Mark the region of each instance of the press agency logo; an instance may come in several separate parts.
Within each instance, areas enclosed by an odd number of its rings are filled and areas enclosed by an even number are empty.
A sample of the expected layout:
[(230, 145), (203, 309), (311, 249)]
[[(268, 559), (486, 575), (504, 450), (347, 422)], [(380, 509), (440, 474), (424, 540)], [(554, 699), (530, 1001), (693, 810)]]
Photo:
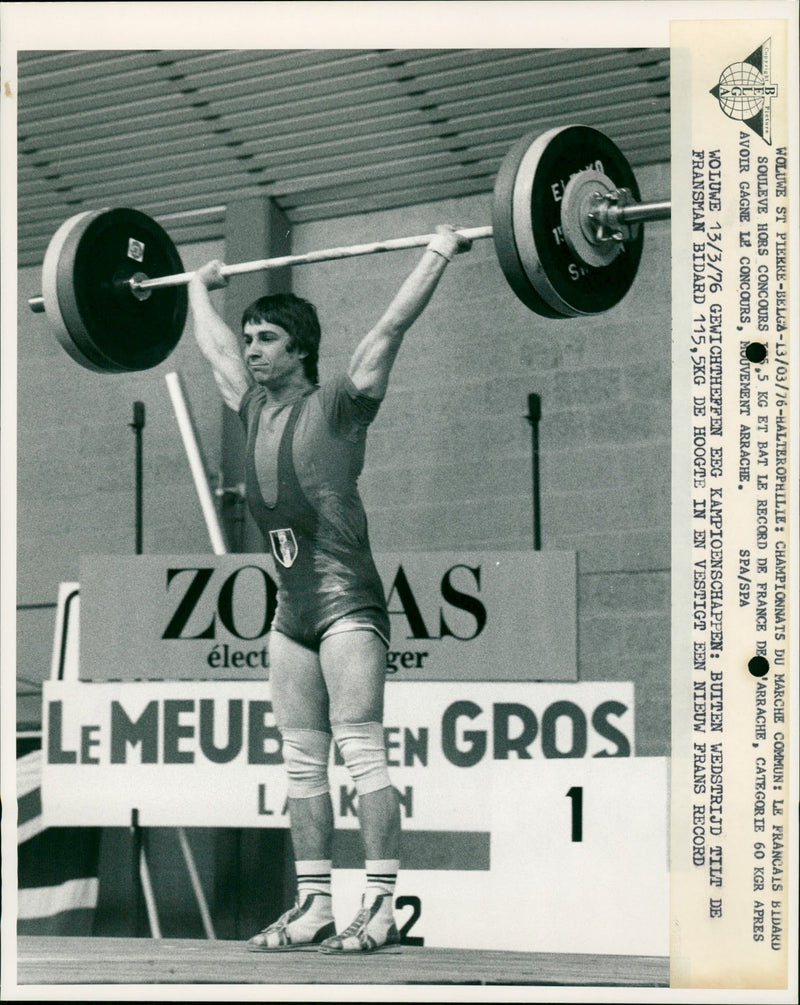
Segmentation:
[(771, 146), (771, 100), (777, 96), (778, 88), (771, 80), (771, 39), (767, 39), (762, 45), (742, 61), (732, 63), (723, 70), (717, 84), (710, 92), (717, 100), (722, 111), (731, 119), (742, 122), (763, 139), (767, 144)]

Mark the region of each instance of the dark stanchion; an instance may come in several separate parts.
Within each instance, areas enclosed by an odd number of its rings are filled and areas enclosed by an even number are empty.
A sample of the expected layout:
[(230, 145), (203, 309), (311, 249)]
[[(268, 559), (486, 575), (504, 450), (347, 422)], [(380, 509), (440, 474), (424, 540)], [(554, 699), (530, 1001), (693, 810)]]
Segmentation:
[(145, 425), (145, 404), (140, 401), (133, 401), (133, 420), (129, 425), (134, 431), (135, 437), (135, 551), (137, 555), (142, 554), (143, 548), (143, 475), (142, 452), (142, 431)]
[[(149, 928), (141, 872), (142, 855), (146, 844), (146, 832), (140, 827), (138, 807), (131, 810), (131, 850), (132, 882), (134, 905), (133, 917), (134, 921), (134, 936), (138, 937), (146, 934)], [(145, 404), (140, 401), (133, 401), (133, 421), (129, 424), (135, 435), (135, 553), (140, 556), (143, 552), (143, 463), (142, 434), (145, 424)]]
[(532, 494), (533, 516), (533, 546), (535, 551), (541, 551), (541, 511), (539, 465), (539, 422), (541, 418), (541, 399), (539, 395), (531, 393), (528, 397), (528, 413), (526, 417), (531, 425), (532, 447)]
[(133, 937), (139, 937), (147, 934), (147, 929), (145, 905), (140, 873), (140, 865), (143, 841), (142, 829), (139, 824), (139, 813), (138, 808), (132, 808), (131, 813), (130, 831), (131, 835), (131, 878), (134, 902), (133, 919)]
[[(146, 934), (148, 928), (141, 874), (141, 858), (146, 837), (139, 823), (139, 808), (133, 808), (131, 812), (130, 832), (131, 836), (131, 877), (134, 906), (133, 914), (134, 938)], [(135, 438), (135, 553), (140, 556), (143, 551), (143, 466), (142, 431), (145, 425), (145, 404), (140, 401), (133, 401), (133, 421), (128, 425), (134, 430)]]

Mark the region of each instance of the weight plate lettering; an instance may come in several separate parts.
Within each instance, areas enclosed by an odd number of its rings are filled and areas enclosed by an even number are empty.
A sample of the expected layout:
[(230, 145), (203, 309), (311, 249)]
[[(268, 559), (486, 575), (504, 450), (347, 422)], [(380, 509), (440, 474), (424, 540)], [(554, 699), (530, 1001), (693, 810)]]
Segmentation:
[(630, 289), (638, 269), (643, 245), (643, 229), (621, 245), (624, 250), (606, 265), (595, 268), (575, 257), (564, 238), (561, 222), (562, 197), (571, 176), (586, 170), (599, 171), (617, 187), (630, 189), (636, 201), (641, 200), (636, 180), (626, 159), (613, 142), (597, 130), (581, 125), (565, 127), (540, 137), (521, 159), (515, 177), (512, 202), (513, 231), (520, 262), (531, 284), (550, 307), (565, 316), (591, 315), (603, 312), (616, 305)]
[(600, 267), (608, 266), (618, 254), (625, 253), (621, 241), (613, 238), (611, 228), (601, 225), (592, 215), (606, 198), (618, 201), (615, 197), (619, 191), (605, 175), (595, 170), (587, 170), (571, 177), (562, 196), (561, 222), (563, 237), (573, 254), (580, 263)]

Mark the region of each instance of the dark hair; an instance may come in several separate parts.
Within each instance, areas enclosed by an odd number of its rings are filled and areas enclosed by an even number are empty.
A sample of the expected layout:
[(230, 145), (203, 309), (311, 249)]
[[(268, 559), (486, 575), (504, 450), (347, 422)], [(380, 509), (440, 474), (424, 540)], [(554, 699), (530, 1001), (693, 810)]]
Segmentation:
[(295, 349), (306, 354), (302, 359), (305, 376), (314, 384), (318, 384), (318, 359), (321, 334), (317, 311), (312, 303), (291, 293), (281, 293), (261, 297), (246, 308), (242, 316), (242, 329), (248, 324), (255, 324), (262, 322), (278, 325), (289, 334), (290, 340), (287, 347), (290, 351)]

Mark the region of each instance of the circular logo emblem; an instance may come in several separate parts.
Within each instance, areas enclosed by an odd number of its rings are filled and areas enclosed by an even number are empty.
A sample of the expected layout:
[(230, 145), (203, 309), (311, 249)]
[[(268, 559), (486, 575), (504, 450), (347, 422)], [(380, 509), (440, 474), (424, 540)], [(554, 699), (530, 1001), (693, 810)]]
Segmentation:
[(763, 108), (766, 91), (766, 87), (762, 73), (753, 65), (747, 62), (736, 62), (729, 65), (720, 76), (717, 95), (720, 106), (725, 114), (732, 119), (743, 121), (751, 119)]

